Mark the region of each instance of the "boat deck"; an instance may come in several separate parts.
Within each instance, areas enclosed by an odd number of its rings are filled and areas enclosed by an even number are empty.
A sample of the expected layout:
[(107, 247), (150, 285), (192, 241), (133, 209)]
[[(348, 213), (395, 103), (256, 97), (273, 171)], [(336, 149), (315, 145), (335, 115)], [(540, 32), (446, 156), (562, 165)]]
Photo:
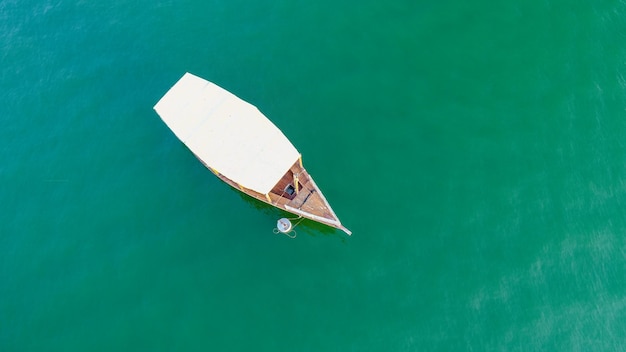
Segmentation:
[[(267, 196), (249, 189), (244, 188), (226, 177), (211, 169), (218, 177), (233, 187), (259, 200), (299, 216), (323, 223), (329, 226), (338, 228), (351, 235), (351, 232), (342, 226), (338, 218), (331, 208), (329, 204), (312, 178), (303, 167), (299, 159), (285, 174)], [(294, 175), (296, 175), (298, 180), (296, 191), (296, 186)]]

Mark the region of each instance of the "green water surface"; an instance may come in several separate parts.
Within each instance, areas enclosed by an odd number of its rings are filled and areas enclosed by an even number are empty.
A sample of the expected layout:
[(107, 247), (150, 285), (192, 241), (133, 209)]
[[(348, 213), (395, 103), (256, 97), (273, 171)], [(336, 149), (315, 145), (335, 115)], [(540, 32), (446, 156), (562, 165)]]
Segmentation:
[[(345, 3), (333, 1), (65, 1), (0, 0), (0, 351), (619, 351), (626, 340), (626, 215), (626, 48), (626, 4), (622, 1), (536, 1), (480, 2), (370, 1)], [(213, 81), (259, 107), (289, 138), (302, 154), (306, 166), (353, 237), (307, 220), (297, 227), (297, 239), (272, 234), (276, 219), (286, 214), (240, 195), (208, 172), (163, 124), (151, 107), (187, 71)]]

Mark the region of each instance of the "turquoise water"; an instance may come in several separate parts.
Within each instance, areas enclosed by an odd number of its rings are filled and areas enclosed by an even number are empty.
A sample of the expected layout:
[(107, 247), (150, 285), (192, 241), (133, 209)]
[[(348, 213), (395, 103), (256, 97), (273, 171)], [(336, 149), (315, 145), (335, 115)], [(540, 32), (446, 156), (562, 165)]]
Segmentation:
[[(352, 4), (332, 2), (107, 1), (0, 1), (0, 104), (0, 351), (110, 351), (115, 350), (254, 351), (617, 351), (626, 340), (626, 214), (626, 2), (597, 0), (590, 4), (556, 1), (462, 2), (368, 1)], [(211, 80), (258, 106), (287, 135), (303, 155), (305, 165), (353, 236), (307, 221), (298, 226), (296, 240), (272, 234), (276, 219), (285, 214), (240, 195), (208, 172), (162, 123), (151, 107), (186, 70)]]

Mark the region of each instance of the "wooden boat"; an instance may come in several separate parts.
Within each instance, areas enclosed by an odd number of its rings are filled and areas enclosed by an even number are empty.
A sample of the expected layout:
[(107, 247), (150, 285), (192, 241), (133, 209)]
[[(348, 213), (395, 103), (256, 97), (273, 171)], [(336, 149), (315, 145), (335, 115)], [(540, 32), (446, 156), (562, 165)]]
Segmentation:
[(255, 107), (222, 88), (190, 73), (186, 73), (159, 101), (154, 108), (163, 121), (209, 170), (226, 183), (252, 197), (293, 214), (342, 230), (351, 236), (350, 231), (343, 226), (311, 176), (303, 166), (301, 155), (283, 133)]

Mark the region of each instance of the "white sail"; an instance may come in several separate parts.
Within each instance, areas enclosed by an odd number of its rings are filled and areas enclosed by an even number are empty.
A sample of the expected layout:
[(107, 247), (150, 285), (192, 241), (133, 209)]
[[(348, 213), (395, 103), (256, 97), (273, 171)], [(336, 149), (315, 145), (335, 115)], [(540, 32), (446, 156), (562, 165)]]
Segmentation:
[(255, 107), (216, 85), (187, 72), (161, 99), (154, 108), (159, 115), (180, 140), (201, 160), (208, 166), (241, 186), (266, 195), (298, 159), (300, 154), (282, 132)]

